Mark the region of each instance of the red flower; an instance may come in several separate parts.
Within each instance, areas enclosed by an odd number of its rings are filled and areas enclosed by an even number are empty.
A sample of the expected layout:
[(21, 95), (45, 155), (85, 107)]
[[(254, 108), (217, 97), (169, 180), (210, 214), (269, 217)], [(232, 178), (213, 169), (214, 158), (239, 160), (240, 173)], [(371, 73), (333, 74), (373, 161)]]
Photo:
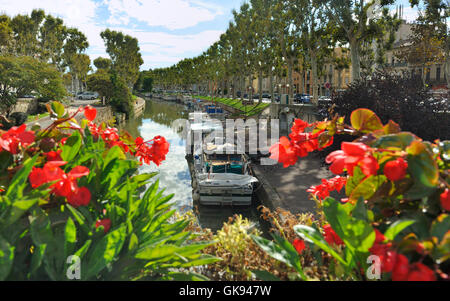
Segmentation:
[(407, 281), (436, 281), (437, 279), (433, 271), (422, 263), (416, 263), (411, 266), (409, 276), (408, 274)]
[(99, 220), (97, 221), (95, 227), (96, 225), (96, 229), (97, 228), (101, 226), (105, 227), (104, 228), (104, 233), (107, 233), (109, 230), (111, 226), (111, 220), (109, 219), (102, 219), (104, 220)]
[(55, 195), (67, 198), (68, 203), (75, 207), (86, 206), (89, 204), (91, 197), (90, 191), (86, 187), (78, 188), (77, 179), (89, 175), (89, 168), (82, 166), (78, 166), (74, 168), (67, 174), (59, 167), (67, 164), (67, 162), (57, 161), (51, 161), (46, 163), (43, 168), (34, 168), (28, 177), (33, 188), (36, 188), (46, 183), (55, 182), (55, 183), (51, 185), (52, 191)]
[(379, 167), (377, 160), (370, 154), (370, 148), (362, 143), (353, 143), (343, 142), (342, 145), (342, 150), (333, 152), (326, 159), (327, 164), (331, 164), (330, 169), (333, 173), (338, 175), (343, 173), (345, 168), (352, 177), (353, 174), (353, 170), (355, 166), (359, 166), (364, 174), (367, 176), (376, 175), (377, 171)]
[(324, 234), (324, 238), (328, 244), (333, 245), (344, 245), (343, 241), (341, 239), (335, 232), (329, 224), (323, 226)]
[(47, 153), (44, 154), (49, 162), (52, 161), (63, 161), (61, 157), (62, 150), (58, 150), (56, 151), (51, 151)]
[(440, 196), (440, 200), (442, 208), (447, 211), (450, 211), (450, 195), (448, 187)]
[(390, 181), (396, 181), (404, 179), (406, 175), (408, 166), (407, 162), (402, 158), (398, 158), (397, 160), (387, 162), (384, 168), (384, 173), (386, 176)]
[(91, 198), (91, 194), (88, 188), (84, 187), (80, 187), (82, 188), (76, 188), (74, 192), (67, 197), (67, 200), (70, 205), (76, 208), (81, 206), (85, 206), (89, 205)]
[(84, 110), (85, 117), (90, 121), (92, 121), (96, 118), (97, 114), (97, 110), (89, 105), (85, 107)]
[(313, 186), (306, 191), (310, 193), (311, 193), (319, 199), (322, 200), (328, 197), (329, 196), (331, 191), (336, 191), (340, 192), (345, 185), (346, 185), (347, 179), (343, 177), (338, 176), (334, 178), (329, 180), (322, 179), (322, 184), (317, 186)]
[[(150, 164), (150, 161), (153, 161), (158, 167), (166, 158), (166, 156), (169, 151), (170, 144), (166, 140), (163, 136), (158, 136), (153, 139), (147, 143), (140, 137), (136, 138), (135, 142), (136, 146), (135, 156), (140, 159), (141, 163), (145, 162), (146, 164)], [(153, 143), (150, 146), (149, 143)]]
[(395, 265), (392, 271), (392, 280), (395, 281), (407, 281), (410, 270), (410, 266), (407, 257), (401, 254), (397, 254), (395, 258)]
[(299, 239), (295, 239), (293, 243), (293, 245), (299, 254), (301, 254), (304, 249), (306, 248), (305, 243), (303, 240)]
[(0, 138), (0, 147), (9, 152), (13, 154), (17, 154), (19, 145), (25, 147), (33, 143), (35, 139), (35, 135), (33, 131), (26, 131), (26, 125), (24, 124), (19, 127), (13, 127), (7, 132), (3, 134)]
[(286, 168), (292, 165), (292, 166), (296, 164), (298, 157), (295, 149), (293, 145), (287, 137), (281, 137), (280, 142), (272, 146), (269, 150), (271, 154), (270, 158), (283, 164), (283, 167)]
[(376, 236), (374, 244), (384, 243), (387, 239), (378, 229), (374, 229)]

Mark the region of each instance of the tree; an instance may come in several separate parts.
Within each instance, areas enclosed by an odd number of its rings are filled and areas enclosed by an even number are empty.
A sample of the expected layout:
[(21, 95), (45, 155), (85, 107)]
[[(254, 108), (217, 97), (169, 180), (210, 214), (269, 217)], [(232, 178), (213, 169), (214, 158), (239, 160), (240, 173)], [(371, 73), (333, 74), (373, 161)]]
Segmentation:
[(138, 44), (138, 40), (128, 35), (124, 35), (123, 33), (107, 29), (100, 34), (105, 43), (107, 52), (110, 56), (112, 63), (112, 67), (118, 75), (120, 75), (125, 81), (130, 90), (133, 86), (139, 77), (139, 71), (140, 67), (143, 63), (143, 61)]
[[(78, 93), (80, 74), (79, 70), (83, 69), (83, 60), (87, 61), (88, 60), (78, 57), (77, 59), (78, 54), (83, 53), (89, 46), (87, 38), (83, 33), (78, 30), (74, 28), (69, 28), (67, 31), (67, 36), (65, 44), (63, 50), (64, 50), (63, 54), (64, 66), (69, 68), (69, 72), (71, 73), (72, 77), (72, 92)], [(81, 63), (81, 68), (79, 67)]]
[(0, 54), (3, 53), (7, 52), (11, 42), (12, 42), (12, 34), (13, 32), (11, 26), (11, 19), (6, 15), (0, 15)]
[(327, 51), (331, 39), (330, 38), (329, 22), (324, 10), (323, 5), (320, 1), (300, 0), (295, 2), (298, 10), (296, 17), (296, 24), (300, 29), (302, 33), (302, 40), (304, 44), (305, 51), (311, 65), (312, 77), (313, 102), (317, 104), (318, 102), (318, 61), (322, 54)]
[[(84, 54), (78, 54), (78, 53), (73, 55), (71, 60), (72, 64), (72, 71), (77, 83), (81, 82), (82, 84), (82, 92), (83, 90), (83, 83), (86, 83), (86, 78), (88, 73), (91, 69), (90, 65), (91, 63), (90, 58), (88, 55)], [(78, 87), (77, 86), (76, 91), (78, 91)]]
[(440, 48), (442, 60), (444, 64), (444, 73), (447, 80), (447, 87), (450, 88), (450, 37), (449, 28), (447, 23), (450, 16), (450, 5), (449, 0), (409, 0), (412, 6), (418, 6), (422, 3), (425, 8), (424, 12), (419, 15), (415, 27), (416, 28), (414, 36), (416, 36), (414, 45), (420, 44), (420, 36), (422, 31), (427, 33), (425, 38), (432, 40), (434, 48)]
[(296, 23), (295, 18), (297, 13), (296, 6), (292, 5), (291, 1), (285, 0), (276, 2), (274, 6), (272, 18), (272, 24), (274, 29), (274, 33), (278, 40), (278, 47), (282, 54), (283, 63), (287, 65), (287, 73), (289, 88), (289, 99), (291, 103), (293, 100), (293, 73), (295, 65), (298, 63), (299, 50), (301, 49), (301, 40), (299, 39), (300, 29)]
[(420, 67), (423, 84), (425, 85), (426, 74), (429, 66), (445, 62), (445, 54), (443, 50), (444, 46), (444, 41), (438, 38), (434, 33), (434, 29), (429, 25), (414, 25), (412, 30), (413, 34), (410, 38), (410, 44), (403, 46), (400, 50), (396, 52), (396, 56), (402, 61), (407, 61), (411, 67)]
[(101, 57), (99, 57), (93, 61), (94, 65), (97, 69), (107, 70), (110, 70), (112, 65), (112, 61), (110, 59)]
[(45, 14), (43, 10), (32, 10), (31, 16), (25, 15), (18, 15), (14, 17), (11, 21), (11, 26), (13, 33), (14, 40), (13, 51), (16, 55), (34, 56), (39, 53), (39, 39), (38, 41), (39, 29), (41, 24), (45, 18)]
[(62, 19), (47, 15), (43, 24), (40, 28), (40, 57), (43, 61), (47, 62), (49, 61), (56, 66), (58, 70), (63, 71), (63, 50), (65, 41), (67, 34), (67, 30)]
[(48, 99), (61, 99), (66, 93), (60, 72), (54, 66), (27, 56), (18, 57), (10, 56), (0, 56), (0, 110), (9, 116), (13, 109), (18, 97), (25, 94), (29, 94), (34, 91), (39, 94), (41, 98)]
[[(384, 34), (376, 28), (379, 27), (379, 20), (370, 17), (376, 8), (375, 1), (371, 0), (367, 1), (361, 0), (322, 0), (328, 15), (328, 18), (334, 22), (336, 29), (335, 34), (339, 35), (343, 44), (348, 43), (351, 55), (352, 75), (352, 81), (360, 79), (361, 73), (361, 47), (363, 43), (368, 41), (371, 43), (377, 35)], [(382, 7), (395, 3), (394, 0), (384, 0), (379, 2)], [(381, 18), (385, 17), (382, 14)]]
[(108, 104), (111, 100), (114, 92), (114, 88), (113, 83), (111, 79), (111, 75), (108, 71), (103, 69), (99, 69), (96, 73), (90, 74), (87, 78), (87, 86), (90, 91), (95, 91), (99, 93), (100, 98), (106, 97), (104, 98)]

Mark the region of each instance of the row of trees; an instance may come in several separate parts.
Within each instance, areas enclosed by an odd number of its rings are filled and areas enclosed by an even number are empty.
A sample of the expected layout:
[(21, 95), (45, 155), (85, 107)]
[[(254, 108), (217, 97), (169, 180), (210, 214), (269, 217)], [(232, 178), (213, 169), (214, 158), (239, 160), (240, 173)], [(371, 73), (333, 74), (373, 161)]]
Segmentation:
[(94, 61), (97, 71), (93, 76), (88, 73), (92, 71), (90, 58), (85, 52), (89, 45), (87, 37), (76, 28), (67, 27), (62, 19), (47, 14), (42, 10), (33, 10), (30, 15), (18, 15), (12, 18), (6, 15), (0, 15), (0, 89), (1, 105), (5, 110), (11, 110), (17, 96), (38, 92), (42, 98), (59, 99), (66, 95), (64, 84), (75, 95), (86, 88), (87, 83), (91, 82), (90, 89), (97, 91), (109, 101), (113, 101), (118, 109), (128, 113), (131, 105), (131, 92), (140, 75), (139, 68), (143, 63), (137, 39), (116, 31), (106, 30), (100, 33), (110, 58), (99, 58)]
[(72, 91), (77, 92), (80, 88), (83, 89), (82, 82), (86, 77), (90, 69), (90, 57), (83, 52), (90, 46), (86, 36), (76, 28), (67, 27), (62, 19), (47, 14), (42, 10), (33, 10), (30, 15), (18, 15), (12, 18), (6, 15), (0, 15), (0, 54), (3, 56), (12, 56), (17, 57), (26, 56), (31, 57), (41, 62), (50, 64), (56, 68), (60, 73), (66, 73), (64, 78), (66, 85), (70, 85)]
[[(227, 30), (216, 43), (198, 57), (184, 60), (169, 68), (152, 70), (155, 84), (163, 88), (174, 87), (182, 87), (187, 88), (197, 86), (210, 93), (226, 92), (236, 98), (236, 91), (246, 91), (246, 83), (252, 83), (256, 74), (258, 81), (259, 91), (262, 91), (262, 78), (269, 78), (270, 93), (281, 78), (287, 78), (289, 93), (292, 99), (294, 89), (293, 72), (298, 71), (302, 82), (306, 72), (311, 71), (313, 98), (317, 100), (319, 84), (318, 79), (323, 73), (325, 63), (333, 63), (338, 71), (352, 66), (352, 81), (359, 80), (363, 74), (369, 74), (386, 63), (385, 51), (391, 49), (395, 40), (395, 34), (401, 23), (398, 14), (390, 14), (389, 5), (395, 4), (395, 0), (374, 1), (330, 0), (250, 0), (242, 5), (239, 11), (233, 11), (234, 18), (230, 23)], [(446, 0), (425, 0), (425, 16), (419, 21), (425, 24), (445, 24), (444, 14), (448, 14), (445, 4)], [(337, 46), (349, 51), (349, 59), (343, 59), (343, 55), (336, 57), (334, 51)], [(434, 33), (447, 40), (446, 25), (443, 30)], [(413, 1), (412, 5), (419, 5), (418, 1)]]

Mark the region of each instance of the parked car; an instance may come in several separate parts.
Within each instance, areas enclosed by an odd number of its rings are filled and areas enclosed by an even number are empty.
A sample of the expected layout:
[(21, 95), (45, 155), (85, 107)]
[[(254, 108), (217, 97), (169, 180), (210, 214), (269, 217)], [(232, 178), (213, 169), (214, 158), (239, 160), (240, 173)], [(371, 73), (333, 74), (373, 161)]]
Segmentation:
[(98, 98), (99, 96), (100, 95), (96, 92), (89, 92), (87, 91), (82, 93), (77, 96), (79, 100), (94, 100)]
[(305, 94), (301, 94), (301, 103), (308, 104), (306, 103), (311, 103), (311, 95)]
[(267, 93), (263, 93), (262, 96), (263, 99), (271, 99), (271, 95)]
[(302, 94), (297, 94), (299, 93), (295, 94), (294, 93), (294, 97), (293, 102), (296, 103), (302, 103), (302, 96), (303, 98)]

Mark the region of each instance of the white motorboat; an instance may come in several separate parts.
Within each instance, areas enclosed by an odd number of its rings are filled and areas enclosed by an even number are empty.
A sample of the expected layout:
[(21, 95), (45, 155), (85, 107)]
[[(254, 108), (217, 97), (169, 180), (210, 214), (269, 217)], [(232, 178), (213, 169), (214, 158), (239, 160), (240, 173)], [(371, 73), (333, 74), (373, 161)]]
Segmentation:
[(203, 205), (217, 205), (248, 206), (252, 204), (252, 200), (254, 185), (258, 180), (252, 176), (248, 159), (245, 154), (226, 154), (235, 150), (234, 145), (224, 145), (218, 146), (209, 144), (203, 152), (194, 156), (194, 174), (193, 187), (197, 196), (199, 203)]

